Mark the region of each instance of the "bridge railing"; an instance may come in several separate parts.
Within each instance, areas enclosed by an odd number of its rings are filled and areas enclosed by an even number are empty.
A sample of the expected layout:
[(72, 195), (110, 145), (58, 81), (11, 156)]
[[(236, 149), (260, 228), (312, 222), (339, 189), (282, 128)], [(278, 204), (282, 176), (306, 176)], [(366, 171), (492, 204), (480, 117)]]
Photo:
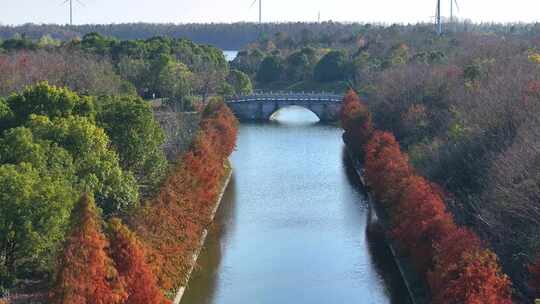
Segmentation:
[(302, 100), (311, 101), (340, 101), (343, 99), (343, 95), (336, 94), (324, 92), (289, 92), (279, 91), (275, 92), (271, 91), (269, 92), (254, 92), (253, 94), (245, 95), (240, 95), (234, 96), (228, 99), (227, 102), (235, 102), (258, 101), (266, 101), (287, 100), (304, 101)]

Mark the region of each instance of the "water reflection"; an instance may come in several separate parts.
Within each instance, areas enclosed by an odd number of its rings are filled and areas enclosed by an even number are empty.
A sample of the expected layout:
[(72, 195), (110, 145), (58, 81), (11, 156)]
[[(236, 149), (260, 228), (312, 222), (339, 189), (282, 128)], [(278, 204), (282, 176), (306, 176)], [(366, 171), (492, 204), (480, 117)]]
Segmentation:
[(366, 235), (369, 208), (342, 154), (341, 131), (335, 127), (306, 121), (305, 116), (314, 114), (304, 109), (287, 108), (278, 112), (278, 123), (241, 125), (237, 152), (233, 153), (234, 179), (225, 196), (216, 221), (218, 229), (213, 229), (206, 247), (199, 261), (200, 267), (192, 279), (182, 304), (241, 304), (310, 303), (402, 303), (403, 295), (395, 269), (384, 248), (377, 239)]
[[(392, 253), (384, 240), (384, 237), (378, 229), (370, 229), (370, 225), (376, 225), (372, 220), (371, 209), (368, 205), (369, 210), (366, 214), (367, 223), (365, 231), (368, 249), (376, 270), (378, 274), (383, 281), (386, 288), (386, 294), (391, 298), (391, 303), (398, 304), (411, 304), (406, 287), (399, 274), (399, 270), (392, 257)], [(355, 188), (360, 196), (367, 197), (365, 188), (363, 187), (350, 159), (347, 154), (345, 147), (342, 148), (342, 158), (348, 182), (351, 187)], [(369, 202), (362, 200), (367, 204)]]
[(208, 304), (213, 303), (216, 290), (217, 290), (217, 281), (218, 277), (217, 270), (219, 269), (222, 257), (222, 244), (227, 241), (230, 236), (230, 231), (234, 230), (235, 220), (234, 221), (235, 208), (236, 180), (234, 172), (227, 190), (222, 199), (222, 204), (216, 215), (206, 242), (197, 262), (197, 266), (192, 276), (188, 290), (184, 296), (182, 303), (193, 303)]

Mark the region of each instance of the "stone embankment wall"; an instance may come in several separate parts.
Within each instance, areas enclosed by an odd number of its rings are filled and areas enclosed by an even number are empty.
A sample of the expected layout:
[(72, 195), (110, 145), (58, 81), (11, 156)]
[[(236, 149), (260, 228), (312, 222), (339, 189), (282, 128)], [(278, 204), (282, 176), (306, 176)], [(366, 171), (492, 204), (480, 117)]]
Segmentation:
[[(185, 286), (181, 286), (178, 290), (173, 300), (173, 304), (180, 304), (196, 264), (199, 256), (206, 241), (209, 232), (208, 228), (203, 231), (198, 249), (193, 253), (191, 262), (191, 266), (187, 274), (187, 282)], [(229, 184), (232, 177), (232, 172), (233, 170), (229, 163), (227, 165), (228, 169), (225, 175), (223, 180), (221, 189), (217, 198), (213, 209), (211, 213), (212, 222), (221, 204), (223, 196)]]

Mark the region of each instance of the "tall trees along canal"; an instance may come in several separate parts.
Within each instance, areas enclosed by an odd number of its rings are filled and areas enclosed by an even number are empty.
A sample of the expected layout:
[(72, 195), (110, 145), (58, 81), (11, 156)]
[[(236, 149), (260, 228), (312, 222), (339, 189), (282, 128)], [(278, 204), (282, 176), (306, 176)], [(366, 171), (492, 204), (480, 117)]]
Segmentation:
[(344, 154), (340, 128), (317, 124), (312, 112), (299, 108), (286, 108), (275, 114), (277, 122), (262, 124), (242, 124), (239, 131), (238, 147), (232, 158), (235, 173), (224, 198), (209, 238), (199, 260), (200, 268), (193, 275), (181, 304), (277, 304), (404, 303), (408, 302), (406, 293), (396, 268), (386, 248), (379, 239), (366, 233), (368, 218), (368, 206)]

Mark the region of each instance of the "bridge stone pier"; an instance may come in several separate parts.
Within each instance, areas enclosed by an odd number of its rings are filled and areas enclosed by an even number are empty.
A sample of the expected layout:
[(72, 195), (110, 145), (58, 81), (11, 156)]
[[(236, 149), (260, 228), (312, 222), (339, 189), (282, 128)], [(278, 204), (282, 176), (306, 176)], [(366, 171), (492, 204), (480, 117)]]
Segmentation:
[(299, 106), (307, 109), (311, 111), (318, 117), (321, 122), (330, 122), (337, 121), (343, 95), (339, 95), (322, 93), (259, 93), (257, 94), (234, 97), (227, 101), (227, 104), (240, 121), (265, 121), (269, 120), (273, 114), (283, 108), (291, 106)]

